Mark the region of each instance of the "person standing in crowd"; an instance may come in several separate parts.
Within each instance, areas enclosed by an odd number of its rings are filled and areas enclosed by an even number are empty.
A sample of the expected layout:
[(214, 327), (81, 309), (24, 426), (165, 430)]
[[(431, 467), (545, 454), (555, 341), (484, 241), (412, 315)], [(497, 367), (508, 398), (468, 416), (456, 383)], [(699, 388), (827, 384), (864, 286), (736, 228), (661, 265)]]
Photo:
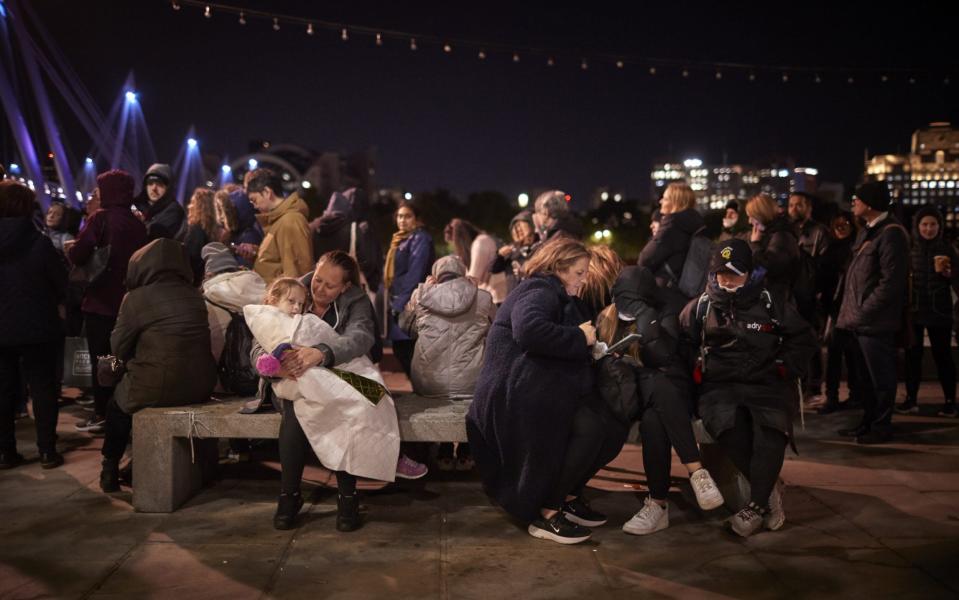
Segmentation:
[(952, 355), (951, 344), (953, 325), (953, 311), (952, 290), (959, 288), (959, 258), (954, 247), (943, 239), (943, 216), (936, 207), (927, 205), (919, 209), (914, 216), (911, 261), (910, 311), (913, 330), (912, 345), (906, 352), (906, 401), (895, 408), (897, 412), (903, 414), (918, 413), (917, 399), (921, 377), (924, 348), (924, 334), (928, 332), (932, 355), (936, 365), (939, 382), (943, 390), (944, 404), (938, 416), (956, 417), (956, 369)]
[(583, 244), (564, 235), (545, 243), (528, 261), (525, 268), (527, 276), (500, 307), (488, 336), (486, 352), (475, 394), (466, 419), (468, 439), (487, 494), (510, 515), (529, 523), (528, 531), (532, 536), (565, 544), (584, 542), (592, 535), (587, 527), (605, 524), (607, 517), (591, 509), (581, 494), (586, 483), (604, 464), (603, 446), (609, 432), (595, 391), (590, 352), (596, 341), (595, 329), (590, 322), (570, 323), (568, 305), (575, 301), (589, 268), (589, 252)]
[(93, 192), (90, 195), (83, 207), (83, 217), (79, 226), (79, 230), (83, 229), (88, 221), (96, 211), (100, 209), (100, 198), (98, 189), (94, 188)]
[(748, 240), (750, 232), (750, 227), (747, 222), (740, 214), (740, 206), (738, 200), (729, 200), (725, 206), (725, 211), (722, 223), (722, 232), (718, 240), (720, 242), (735, 238)]
[[(100, 277), (86, 288), (81, 305), (91, 359), (112, 354), (110, 340), (125, 292), (129, 258), (148, 241), (147, 228), (129, 209), (133, 201), (134, 179), (123, 170), (112, 170), (98, 175), (97, 180), (101, 208), (88, 218), (75, 243), (68, 249), (67, 256), (73, 265), (82, 266), (88, 263), (98, 248), (110, 247), (106, 268)], [(86, 421), (75, 426), (77, 430), (92, 433), (103, 433), (108, 403), (113, 393), (113, 387), (101, 385), (94, 369), (93, 379), (94, 415)]]
[(398, 316), (405, 308), (417, 286), (425, 280), (435, 259), (435, 252), (432, 238), (424, 229), (418, 211), (412, 203), (404, 201), (399, 203), (395, 216), (397, 230), (393, 235), (384, 266), (384, 274), (383, 278), (386, 295), (386, 313), (388, 327), (387, 336), (392, 341), (393, 353), (401, 364), (407, 376), (411, 375), (411, 364), (414, 348), (414, 343), (398, 324)]
[(754, 263), (766, 271), (765, 284), (776, 300), (780, 304), (793, 300), (793, 286), (799, 261), (799, 251), (798, 238), (792, 224), (786, 216), (781, 213), (776, 202), (768, 194), (758, 194), (748, 201), (745, 210), (752, 228), (749, 237), (749, 242)]
[[(494, 238), (468, 221), (454, 217), (444, 228), (444, 239), (451, 248), (453, 254), (459, 257), (467, 267), (466, 276), (470, 278), (482, 289), (491, 294), (495, 303), (500, 305), (505, 297), (505, 285), (494, 286), (491, 281), (492, 267), (497, 255), (497, 246)], [(505, 275), (498, 281), (505, 284)]]
[(690, 300), (679, 318), (689, 344), (700, 349), (695, 378), (700, 379), (699, 410), (704, 426), (750, 483), (750, 501), (727, 522), (737, 535), (748, 537), (763, 528), (775, 531), (784, 525), (783, 485), (779, 477), (787, 446), (793, 435), (789, 398), (795, 397), (790, 389), (806, 370), (816, 343), (815, 334), (790, 302), (780, 302), (764, 285), (764, 269), (755, 263), (748, 243), (735, 239), (724, 242), (717, 248), (710, 265), (706, 292), (701, 298)]
[[(450, 255), (438, 259), (433, 265), (430, 277), (414, 291), (400, 319), (400, 326), (416, 341), (411, 366), (411, 378), (414, 394), (425, 397), (437, 397), (449, 400), (472, 400), (483, 359), (487, 334), (496, 310), (491, 294), (479, 288), (467, 275), (466, 266), (458, 256)], [(450, 442), (440, 445), (437, 461), (440, 470), (471, 470), (473, 463), (467, 444), (458, 444), (454, 463), (453, 446)]]
[[(321, 344), (316, 347), (298, 348), (283, 355), (281, 377), (298, 377), (308, 369), (318, 366), (330, 368), (370, 353), (376, 340), (375, 319), (369, 298), (359, 285), (359, 267), (354, 259), (343, 251), (331, 251), (321, 256), (314, 270), (299, 279), (309, 292), (305, 302), (308, 311), (324, 320), (340, 335), (336, 344)], [(301, 491), (302, 478), (307, 456), (313, 451), (291, 401), (283, 401), (280, 408), (282, 416), (279, 438), (281, 467), (281, 492), (273, 522), (276, 529), (285, 530), (293, 528), (303, 501)], [(359, 502), (356, 492), (356, 477), (343, 470), (336, 473), (338, 494), (336, 530), (347, 532), (360, 528)], [(401, 454), (397, 462), (397, 478), (417, 479), (426, 475), (427, 468)], [(251, 360), (254, 365), (266, 351), (255, 342), (251, 352)]]
[(661, 285), (670, 285), (678, 283), (693, 235), (704, 228), (704, 220), (695, 207), (696, 203), (695, 193), (688, 184), (675, 182), (668, 185), (660, 202), (660, 210), (663, 216), (659, 229), (643, 248), (639, 256), (638, 265), (648, 269), (654, 274)]
[[(852, 215), (847, 212), (843, 212), (832, 218), (831, 237), (820, 264), (819, 274), (819, 286), (822, 291), (823, 314), (828, 318), (824, 335), (827, 346), (825, 376), (826, 390), (826, 400), (824, 405), (818, 409), (819, 414), (830, 414), (844, 407), (857, 407), (861, 406), (857, 382), (856, 366), (862, 362), (857, 356), (860, 351), (854, 335), (850, 331), (834, 328), (842, 300), (842, 290), (840, 283), (852, 256), (852, 244), (855, 238)], [(839, 387), (844, 361), (846, 369), (849, 394), (845, 403), (841, 404), (839, 398)]]
[(509, 227), (512, 243), (502, 246), (499, 250), (491, 268), (491, 273), (505, 272), (507, 293), (511, 292), (518, 284), (522, 277), (522, 268), (537, 246), (537, 239), (532, 214), (525, 209), (512, 218)]
[(583, 226), (579, 221), (570, 211), (567, 198), (568, 194), (560, 190), (552, 190), (540, 194), (534, 202), (534, 213), (533, 217), (539, 239), (545, 241), (560, 233), (567, 235), (576, 239), (582, 239), (584, 234)]
[(284, 199), (281, 177), (271, 170), (261, 168), (253, 171), (245, 189), (249, 199), (261, 216), (265, 235), (258, 249), (253, 269), (268, 285), (278, 277), (299, 277), (313, 269), (313, 245), (307, 221), (308, 206), (295, 192)]
[(61, 202), (52, 202), (47, 210), (45, 217), (45, 229), (44, 233), (49, 237), (56, 250), (63, 254), (65, 243), (74, 240), (74, 236), (67, 231), (66, 214), (67, 208), (65, 204)]
[[(139, 249), (130, 258), (126, 278), (129, 291), (124, 297), (110, 340), (113, 353), (123, 364), (125, 369), (107, 413), (100, 486), (104, 493), (120, 491), (119, 465), (130, 438), (133, 414), (145, 408), (187, 405), (208, 401), (216, 383), (216, 367), (212, 355), (206, 305), (201, 294), (193, 284), (193, 273), (184, 246), (172, 240), (160, 238)], [(108, 194), (103, 191), (104, 203)]]
[(688, 300), (677, 289), (657, 287), (655, 278), (647, 268), (633, 266), (624, 268), (613, 286), (614, 303), (604, 310), (597, 323), (597, 338), (611, 346), (632, 332), (643, 336), (641, 342), (622, 352), (622, 361), (616, 356), (600, 359), (600, 391), (604, 398), (612, 397), (617, 406), (637, 405), (633, 414), (620, 414), (623, 442), (634, 419), (639, 419), (644, 468), (650, 493), (643, 506), (623, 527), (624, 532), (633, 535), (648, 535), (667, 528), (669, 523), (667, 494), (671, 481), (670, 475), (673, 447), (687, 471), (697, 502), (704, 511), (714, 509), (723, 504), (723, 497), (708, 471), (703, 468), (691, 421), (694, 411), (694, 396), (688, 371), (688, 363), (678, 345), (680, 334), (678, 316)]
[(63, 338), (63, 304), (67, 283), (66, 269), (62, 259), (49, 240), (34, 228), (32, 216), (37, 206), (34, 191), (9, 179), (0, 182), (0, 282), (0, 352), (0, 470), (12, 468), (23, 462), (24, 457), (17, 452), (15, 423), (21, 368), (32, 399), (41, 468), (50, 469), (63, 465), (63, 458), (56, 448), (59, 405), (58, 357), (62, 356)]
[(903, 326), (904, 308), (906, 302), (909, 261), (909, 237), (905, 229), (890, 212), (891, 202), (886, 182), (865, 182), (856, 189), (852, 204), (853, 215), (865, 223), (858, 235), (852, 249), (853, 255), (844, 277), (842, 302), (835, 327), (853, 332), (859, 345), (862, 362), (857, 367), (864, 411), (862, 419), (856, 427), (840, 430), (840, 436), (855, 437), (859, 444), (875, 444), (889, 442), (892, 438), (892, 416), (897, 386), (896, 375), (896, 335)]
[(796, 227), (798, 232), (798, 241), (801, 249), (814, 258), (819, 259), (825, 251), (829, 242), (829, 234), (825, 227), (820, 223), (812, 219), (812, 215), (814, 207), (814, 196), (804, 192), (797, 192), (790, 194), (788, 201), (788, 213), (789, 217)]
[(173, 177), (170, 165), (157, 163), (150, 166), (143, 179), (143, 191), (136, 202), (136, 214), (146, 226), (149, 240), (164, 238), (174, 239), (179, 233), (185, 220), (185, 212), (182, 206), (176, 201), (171, 184)]
[(225, 187), (214, 194), (215, 213), (220, 237), (218, 241), (232, 248), (236, 254), (241, 266), (252, 269), (258, 248), (263, 238), (263, 232), (256, 219), (256, 211), (243, 189), (238, 186), (234, 185)]
[(214, 193), (211, 189), (204, 187), (197, 187), (193, 193), (187, 211), (187, 225), (182, 241), (186, 249), (194, 274), (194, 282), (198, 287), (203, 279), (205, 267), (201, 252), (205, 245), (218, 239), (220, 234), (216, 218), (214, 202)]
[(382, 248), (369, 219), (369, 208), (366, 193), (361, 189), (353, 187), (340, 192), (333, 192), (322, 216), (310, 222), (310, 228), (314, 231), (314, 252), (318, 256), (333, 250), (339, 250), (352, 254), (358, 263), (369, 293), (375, 294), (380, 287), (383, 269), (383, 257)]

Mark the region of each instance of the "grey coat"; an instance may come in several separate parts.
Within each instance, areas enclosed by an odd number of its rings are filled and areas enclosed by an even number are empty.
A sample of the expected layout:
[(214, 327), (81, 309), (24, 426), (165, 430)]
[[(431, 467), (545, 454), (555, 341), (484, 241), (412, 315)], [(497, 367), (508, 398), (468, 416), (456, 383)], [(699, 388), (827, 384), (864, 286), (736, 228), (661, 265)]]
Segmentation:
[(415, 393), (422, 396), (443, 397), (452, 399), (472, 398), (483, 360), (486, 336), (495, 313), (492, 296), (464, 277), (459, 277), (443, 283), (422, 284), (415, 290), (400, 320), (400, 326), (416, 339), (411, 368), (411, 378)]

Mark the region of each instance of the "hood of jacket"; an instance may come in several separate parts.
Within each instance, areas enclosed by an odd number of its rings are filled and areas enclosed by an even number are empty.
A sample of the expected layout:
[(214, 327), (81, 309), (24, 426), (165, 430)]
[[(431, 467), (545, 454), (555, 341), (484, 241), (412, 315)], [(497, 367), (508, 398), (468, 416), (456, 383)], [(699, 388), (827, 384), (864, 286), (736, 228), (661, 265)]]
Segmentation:
[(176, 281), (191, 285), (193, 281), (193, 272), (183, 244), (166, 238), (161, 238), (151, 242), (131, 255), (127, 272), (126, 282), (127, 288), (131, 291), (140, 287), (162, 282), (171, 282)]
[[(916, 243), (924, 245), (934, 244), (943, 240), (944, 226), (944, 219), (942, 214), (935, 206), (925, 205), (920, 208), (915, 214), (913, 218), (912, 233), (912, 238)], [(932, 216), (936, 218), (939, 225), (939, 229), (936, 237), (930, 240), (928, 240), (921, 236), (919, 232), (919, 224), (922, 218)]]
[(664, 215), (662, 219), (662, 225), (664, 226), (668, 223), (673, 227), (689, 235), (693, 235), (704, 226), (705, 222), (701, 214), (694, 208), (689, 208), (684, 210)]
[(765, 287), (766, 270), (762, 267), (757, 266), (750, 273), (745, 285), (734, 293), (721, 289), (718, 284), (715, 273), (709, 273), (706, 292), (711, 302), (719, 308), (727, 309), (731, 306), (736, 309), (741, 309), (753, 305)]
[(142, 182), (144, 189), (146, 186), (146, 182), (149, 177), (154, 176), (162, 178), (165, 181), (168, 188), (172, 187), (173, 178), (172, 174), (172, 170), (169, 164), (155, 163), (149, 167), (144, 176)]
[(290, 213), (296, 212), (300, 212), (304, 217), (308, 218), (309, 211), (307, 203), (299, 197), (298, 193), (294, 192), (266, 214), (266, 223), (271, 226), (282, 217)]
[(434, 313), (447, 317), (455, 317), (466, 313), (474, 304), (478, 291), (477, 286), (463, 276), (443, 283), (435, 284), (424, 288), (419, 300), (420, 304)]
[(11, 217), (7, 218), (0, 218), (0, 257), (17, 257), (30, 250), (32, 239), (39, 234), (31, 217)]

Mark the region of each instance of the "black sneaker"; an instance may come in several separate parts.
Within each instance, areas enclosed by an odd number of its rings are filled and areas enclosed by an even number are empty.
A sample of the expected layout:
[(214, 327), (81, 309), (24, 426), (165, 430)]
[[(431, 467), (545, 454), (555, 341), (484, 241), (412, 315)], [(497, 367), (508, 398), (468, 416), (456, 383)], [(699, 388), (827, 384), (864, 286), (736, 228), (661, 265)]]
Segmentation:
[(957, 417), (957, 411), (955, 403), (945, 403), (942, 407), (937, 413), (937, 416), (942, 417), (949, 417), (953, 418)]
[(24, 457), (15, 451), (0, 451), (0, 470), (4, 470), (13, 468), (23, 463), (24, 461)]
[(59, 452), (55, 451), (49, 452), (40, 452), (40, 464), (42, 469), (52, 469), (60, 466), (64, 464), (64, 458)]
[(588, 540), (591, 536), (590, 529), (568, 521), (562, 512), (557, 512), (552, 518), (539, 517), (528, 526), (528, 533), (533, 537), (550, 540), (562, 544), (576, 544)]
[(592, 509), (587, 501), (581, 496), (563, 504), (562, 511), (568, 520), (575, 524), (587, 527), (596, 527), (604, 525), (607, 521), (607, 517), (601, 513)]
[(104, 458), (101, 464), (102, 466), (99, 483), (101, 490), (105, 493), (114, 493), (120, 491), (119, 474), (119, 461), (110, 459)]
[(915, 399), (908, 399), (904, 402), (896, 405), (894, 409), (896, 413), (901, 414), (919, 414), (919, 408), (917, 403)]
[(303, 505), (302, 493), (298, 492), (294, 494), (283, 493), (279, 496), (277, 509), (273, 520), (274, 528), (278, 530), (287, 530), (292, 529), (295, 525), (296, 517)]
[(360, 528), (360, 521), (358, 497), (355, 493), (351, 496), (346, 496), (338, 495), (337, 504), (336, 530), (343, 532), (350, 532)]

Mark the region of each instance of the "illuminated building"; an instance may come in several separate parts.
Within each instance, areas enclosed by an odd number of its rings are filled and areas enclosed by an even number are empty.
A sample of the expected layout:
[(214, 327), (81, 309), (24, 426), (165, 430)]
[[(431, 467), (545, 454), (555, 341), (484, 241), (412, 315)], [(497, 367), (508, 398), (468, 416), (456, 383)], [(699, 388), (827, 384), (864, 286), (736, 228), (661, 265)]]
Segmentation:
[(687, 182), (696, 194), (699, 208), (703, 210), (721, 210), (729, 200), (744, 201), (759, 193), (767, 193), (782, 203), (786, 202), (790, 193), (800, 191), (816, 193), (818, 169), (801, 167), (787, 168), (774, 166), (760, 169), (743, 165), (725, 165), (707, 166), (699, 159), (688, 159), (681, 162), (673, 162), (655, 165), (651, 173), (654, 197), (659, 199), (669, 184), (678, 181)]

